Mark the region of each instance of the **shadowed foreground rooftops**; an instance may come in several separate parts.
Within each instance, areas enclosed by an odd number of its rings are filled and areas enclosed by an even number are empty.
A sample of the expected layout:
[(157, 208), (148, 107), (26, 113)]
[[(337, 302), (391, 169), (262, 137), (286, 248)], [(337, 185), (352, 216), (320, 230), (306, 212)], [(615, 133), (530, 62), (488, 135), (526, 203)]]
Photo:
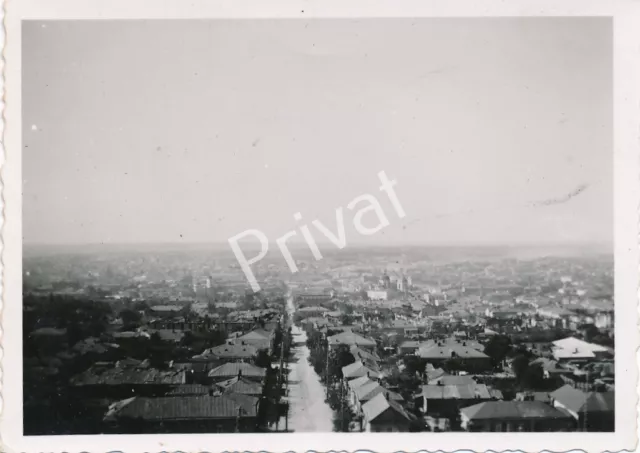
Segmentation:
[(173, 396), (154, 398), (136, 397), (114, 403), (109, 409), (105, 417), (106, 421), (125, 418), (152, 421), (157, 421), (199, 419), (226, 419), (240, 417), (257, 417), (258, 398), (246, 395), (230, 394), (217, 396)]

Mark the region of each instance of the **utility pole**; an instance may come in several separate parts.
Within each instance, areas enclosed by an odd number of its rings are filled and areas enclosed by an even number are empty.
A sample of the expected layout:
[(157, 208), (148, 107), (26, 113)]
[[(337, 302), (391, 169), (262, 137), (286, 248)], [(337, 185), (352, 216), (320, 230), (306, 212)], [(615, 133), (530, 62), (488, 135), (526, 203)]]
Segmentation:
[(587, 394), (584, 405), (584, 410), (583, 431), (586, 432), (588, 431), (587, 416), (588, 418), (588, 403), (590, 394), (589, 383), (589, 371), (587, 371), (586, 378), (586, 386)]
[(343, 393), (343, 379), (341, 379), (340, 382), (340, 423), (342, 432), (344, 432), (344, 415), (343, 400), (344, 402)]
[(326, 360), (325, 375), (326, 395), (328, 399), (329, 391), (329, 343), (327, 338), (326, 348), (327, 346)]

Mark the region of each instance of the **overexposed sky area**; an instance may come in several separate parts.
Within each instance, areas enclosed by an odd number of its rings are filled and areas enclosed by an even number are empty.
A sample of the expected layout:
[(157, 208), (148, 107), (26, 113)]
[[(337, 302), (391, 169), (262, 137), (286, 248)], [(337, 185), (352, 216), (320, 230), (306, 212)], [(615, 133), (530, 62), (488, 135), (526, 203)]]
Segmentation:
[[(299, 225), (317, 219), (335, 231), (335, 209), (367, 192), (378, 197), (391, 225), (366, 239), (347, 226), (348, 242), (368, 241), (382, 244), (611, 242), (613, 234), (612, 63), (612, 25), (607, 18), (506, 18), (502, 19), (445, 19), (138, 21), (32, 21), (23, 23), (23, 234), (25, 243), (219, 242), (252, 227), (261, 230), (272, 240)], [(398, 181), (395, 190), (407, 216), (400, 220), (379, 187), (379, 170)], [(354, 213), (345, 209), (345, 222), (349, 225)], [(303, 214), (302, 223), (293, 219), (295, 212)]]

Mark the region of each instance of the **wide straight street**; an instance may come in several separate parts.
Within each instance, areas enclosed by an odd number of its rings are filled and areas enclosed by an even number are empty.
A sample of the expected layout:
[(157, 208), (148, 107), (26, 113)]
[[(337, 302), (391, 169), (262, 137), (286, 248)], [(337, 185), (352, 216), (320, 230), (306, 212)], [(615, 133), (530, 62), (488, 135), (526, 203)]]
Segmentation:
[[(320, 378), (308, 362), (309, 350), (306, 344), (307, 335), (299, 326), (292, 326), (293, 344), (292, 350), (294, 355), (293, 361), (289, 365), (289, 390), (288, 399), (290, 404), (289, 419), (289, 430), (296, 432), (333, 432), (333, 412), (325, 401), (325, 389), (321, 383)], [(292, 297), (289, 297), (287, 307), (292, 318), (295, 310)]]

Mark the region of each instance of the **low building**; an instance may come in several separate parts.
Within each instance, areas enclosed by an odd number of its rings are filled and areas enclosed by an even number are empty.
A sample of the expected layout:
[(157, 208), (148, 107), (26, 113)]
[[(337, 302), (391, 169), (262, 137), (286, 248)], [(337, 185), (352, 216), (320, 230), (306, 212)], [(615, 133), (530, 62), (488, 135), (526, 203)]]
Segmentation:
[(148, 361), (142, 362), (135, 360), (124, 360), (116, 363), (97, 363), (82, 373), (73, 377), (70, 382), (76, 394), (85, 397), (92, 397), (115, 398), (131, 396), (150, 396), (163, 395), (176, 386), (186, 383), (186, 370), (160, 370), (149, 367)]
[(535, 432), (570, 431), (575, 430), (575, 422), (569, 413), (539, 401), (489, 401), (460, 409), (461, 426), (464, 430), (478, 432), (510, 432), (514, 431)]
[(589, 343), (574, 337), (569, 337), (564, 339), (555, 341), (552, 344), (552, 353), (554, 358), (558, 361), (580, 360), (587, 361), (591, 360), (611, 357), (611, 353), (609, 348), (595, 344)]
[(358, 381), (357, 385), (352, 385), (350, 390), (349, 401), (356, 415), (360, 415), (362, 410), (362, 405), (382, 393), (387, 395), (388, 398), (399, 402), (404, 401), (401, 395), (395, 392), (390, 391), (382, 386), (378, 381), (372, 380), (367, 376), (350, 381), (350, 382)]
[(346, 331), (339, 334), (334, 335), (327, 338), (328, 344), (330, 349), (335, 349), (342, 345), (344, 345), (349, 347), (356, 346), (364, 350), (371, 352), (375, 351), (377, 345), (375, 341), (357, 334), (351, 331)]
[(416, 397), (416, 404), (420, 405), (423, 413), (431, 416), (444, 417), (453, 419), (457, 416), (459, 409), (477, 403), (494, 400), (494, 397), (486, 385), (473, 382), (463, 384), (445, 385), (441, 383), (433, 385), (422, 385), (421, 392)]
[(246, 395), (230, 393), (218, 396), (211, 395), (170, 396), (153, 398), (135, 397), (120, 401), (111, 405), (105, 417), (105, 421), (110, 425), (113, 432), (134, 434), (139, 433), (215, 433), (256, 432), (258, 425), (258, 398)]
[(577, 423), (579, 429), (596, 432), (610, 432), (615, 430), (615, 392), (611, 391), (607, 392), (584, 392), (569, 385), (565, 385), (550, 394), (554, 407), (566, 410), (574, 419)]
[(366, 376), (372, 379), (377, 379), (381, 377), (381, 373), (376, 369), (366, 365), (366, 364), (361, 361), (357, 361), (353, 363), (342, 368), (343, 379), (349, 380)]
[(471, 345), (464, 341), (456, 342), (446, 341), (448, 342), (438, 342), (434, 344), (421, 346), (415, 354), (436, 366), (443, 364), (449, 360), (454, 359), (459, 361), (463, 370), (474, 372), (480, 372), (491, 369), (491, 358)]
[(384, 393), (380, 393), (362, 405), (362, 411), (363, 415), (361, 428), (367, 432), (409, 432), (414, 419), (398, 402), (391, 399)]
[(256, 382), (262, 382), (266, 375), (266, 370), (251, 364), (242, 362), (229, 362), (211, 370), (208, 375), (211, 381), (215, 383), (237, 377), (244, 377), (252, 380)]
[(230, 341), (226, 344), (220, 345), (206, 350), (199, 356), (204, 358), (213, 357), (218, 359), (223, 362), (248, 361), (254, 360), (258, 353), (258, 349), (253, 346), (239, 343), (234, 343)]
[(273, 331), (269, 331), (262, 329), (256, 329), (239, 337), (234, 340), (236, 344), (253, 346), (258, 350), (263, 350), (270, 354), (271, 354), (273, 350), (275, 334)]

